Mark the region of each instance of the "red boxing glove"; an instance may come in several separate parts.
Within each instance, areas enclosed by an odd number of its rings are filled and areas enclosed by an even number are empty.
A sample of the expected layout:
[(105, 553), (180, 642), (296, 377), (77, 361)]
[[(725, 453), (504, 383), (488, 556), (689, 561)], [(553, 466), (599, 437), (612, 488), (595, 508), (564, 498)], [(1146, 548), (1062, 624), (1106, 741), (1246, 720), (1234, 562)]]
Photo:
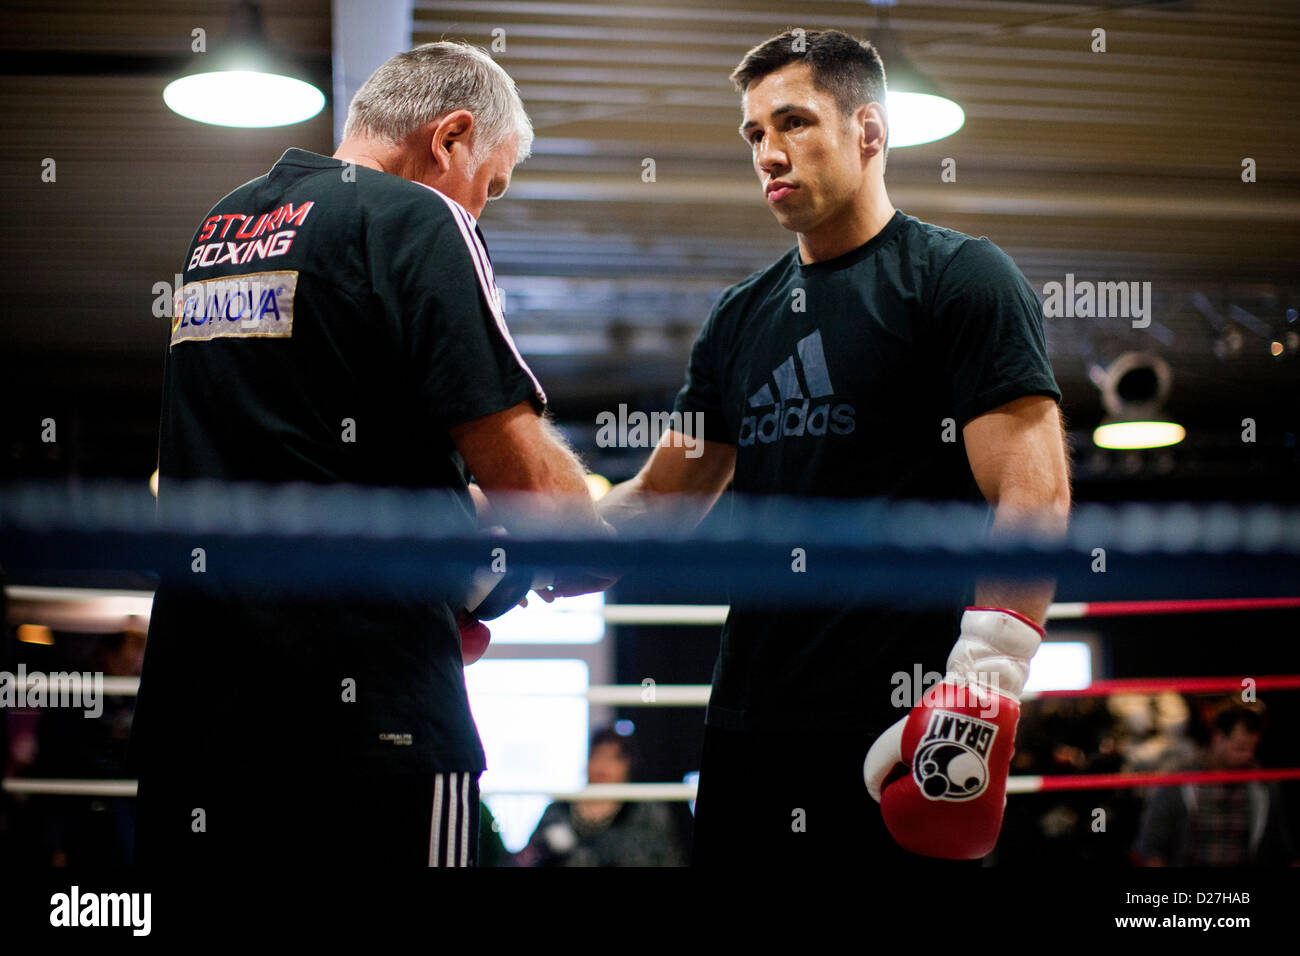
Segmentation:
[(480, 659), (487, 649), (490, 642), (490, 632), (487, 626), (472, 614), (467, 611), (460, 611), (457, 621), (459, 627), (463, 666), (468, 666)]
[(978, 859), (990, 853), (997, 841), (1005, 805), (1005, 791), (1019, 715), (1019, 702), (1032, 658), (1042, 640), (1043, 630), (1017, 613), (1003, 609), (967, 608), (962, 620), (960, 636), (950, 655), (945, 678), (925, 693), (920, 703), (873, 744), (863, 768), (869, 794), (880, 803), (885, 825), (901, 847), (917, 854), (948, 859)]

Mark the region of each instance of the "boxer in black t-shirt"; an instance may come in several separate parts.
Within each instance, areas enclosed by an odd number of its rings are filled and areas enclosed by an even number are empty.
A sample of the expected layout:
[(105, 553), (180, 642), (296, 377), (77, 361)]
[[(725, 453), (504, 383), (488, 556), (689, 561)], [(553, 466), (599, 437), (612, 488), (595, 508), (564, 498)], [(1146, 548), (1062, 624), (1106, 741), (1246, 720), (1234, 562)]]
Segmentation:
[[(893, 208), (884, 187), (887, 127), (884, 70), (873, 48), (841, 33), (794, 31), (752, 49), (732, 77), (743, 98), (743, 126), (766, 202), (782, 226), (798, 234), (798, 248), (723, 293), (695, 343), (676, 407), (683, 420), (704, 422), (702, 449), (670, 431), (639, 475), (602, 498), (601, 513), (620, 531), (652, 522), (698, 522), (729, 485), (738, 493), (769, 496), (987, 501), (995, 508), (994, 529), (1027, 523), (1051, 530), (1063, 528), (1070, 501), (1057, 387), (1047, 358), (1037, 299), (1012, 260), (991, 243), (919, 221)], [(1051, 597), (1051, 584), (1020, 585), (982, 580), (915, 606), (884, 603), (864, 593), (835, 594), (833, 606), (779, 610), (733, 601), (714, 672), (697, 802), (695, 863), (735, 865), (979, 857), (996, 838), (1020, 688)], [(916, 747), (904, 731), (908, 720), (926, 720), (936, 701), (898, 700), (896, 674), (943, 672), (946, 659), (998, 676), (1002, 723), (989, 722), (970, 757), (983, 790), (931, 798), (906, 774), (884, 786), (885, 776), (910, 762)]]

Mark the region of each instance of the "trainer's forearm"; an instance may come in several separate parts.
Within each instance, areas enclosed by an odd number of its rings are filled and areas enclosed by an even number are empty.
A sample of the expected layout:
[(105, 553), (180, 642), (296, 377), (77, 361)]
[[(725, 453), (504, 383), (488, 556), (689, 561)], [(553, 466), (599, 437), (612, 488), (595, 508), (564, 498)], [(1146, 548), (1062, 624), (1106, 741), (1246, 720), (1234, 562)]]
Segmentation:
[(509, 530), (517, 531), (538, 521), (548, 528), (564, 527), (579, 530), (597, 530), (603, 528), (588, 486), (583, 465), (558, 432), (549, 422), (543, 421), (537, 433), (512, 451), (507, 472), (510, 478), (486, 489), (491, 515)]
[(557, 529), (603, 531), (585, 477), (585, 470), (558, 430), (525, 403), (454, 428), (452, 436), (474, 480), (470, 493), (481, 521), (502, 525), (514, 534), (534, 528), (544, 534)]

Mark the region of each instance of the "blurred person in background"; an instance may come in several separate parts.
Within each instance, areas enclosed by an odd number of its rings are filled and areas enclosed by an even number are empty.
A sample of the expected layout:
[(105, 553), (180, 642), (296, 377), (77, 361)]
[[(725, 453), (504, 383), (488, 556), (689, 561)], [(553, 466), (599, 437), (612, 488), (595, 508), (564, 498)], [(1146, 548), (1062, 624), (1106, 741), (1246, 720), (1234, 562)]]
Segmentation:
[[(1141, 820), (1134, 856), (1139, 864), (1149, 866), (1238, 866), (1293, 865), (1297, 862), (1295, 848), (1286, 818), (1281, 790), (1277, 783), (1250, 782), (1157, 788), (1150, 796)], [(1216, 709), (1201, 769), (1216, 771), (1250, 770), (1259, 766), (1256, 755), (1265, 727), (1263, 705), (1250, 706), (1230, 698)]]
[[(1201, 765), (1202, 749), (1189, 733), (1193, 720), (1192, 710), (1187, 699), (1177, 692), (1167, 691), (1155, 695), (1117, 694), (1109, 699), (1108, 708), (1117, 720), (1120, 747), (1124, 760), (1124, 770), (1128, 772), (1171, 772), (1194, 769)], [(1205, 722), (1212, 721), (1213, 712), (1205, 714)]]
[[(673, 825), (666, 807), (655, 802), (584, 801), (556, 802), (546, 808), (527, 846), (517, 856), (517, 865), (535, 867), (558, 866), (683, 866), (684, 861), (673, 832)], [(605, 728), (593, 735), (589, 749), (588, 784), (625, 784), (630, 780), (634, 761), (632, 741), (611, 728)]]
[[(1008, 815), (996, 848), (987, 862), (997, 865), (1069, 864), (1075, 862), (1127, 866), (1141, 806), (1131, 790), (1118, 789), (1111, 791), (1067, 791), (1017, 795), (1017, 813)], [(1047, 698), (1027, 702), (1018, 731), (1011, 772), (1021, 775), (1065, 776), (1119, 772), (1125, 759), (1120, 746), (1124, 730), (1111, 711), (1105, 698)]]
[[(81, 709), (48, 708), (40, 711), (35, 726), (34, 759), (29, 772), (34, 777), (111, 780), (126, 777), (128, 746), (136, 699), (129, 695), (105, 694), (100, 697), (101, 714), (89, 720)], [(131, 863), (136, 801), (127, 796), (47, 797), (29, 804), (26, 823), (35, 830), (30, 839), (41, 841), (34, 858), (53, 867), (95, 865), (119, 866)], [(60, 669), (97, 672), (107, 677), (139, 677), (146, 643), (145, 631), (128, 630), (103, 636), (59, 635), (58, 646), (77, 648), (67, 657), (60, 656)]]

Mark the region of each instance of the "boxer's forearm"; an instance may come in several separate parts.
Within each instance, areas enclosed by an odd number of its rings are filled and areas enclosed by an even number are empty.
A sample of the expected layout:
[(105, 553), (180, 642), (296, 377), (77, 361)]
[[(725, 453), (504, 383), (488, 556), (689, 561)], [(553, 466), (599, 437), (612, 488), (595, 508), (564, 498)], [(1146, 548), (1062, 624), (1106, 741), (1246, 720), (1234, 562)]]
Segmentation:
[(624, 534), (659, 528), (694, 528), (708, 513), (729, 483), (734, 472), (735, 446), (700, 440), (693, 456), (686, 453), (687, 445), (670, 431), (664, 437), (640, 472), (634, 477), (613, 487), (599, 502), (599, 511), (604, 520)]
[[(1068, 525), (1069, 494), (1037, 494), (1026, 491), (1012, 492), (1003, 495), (996, 506), (992, 537), (1029, 532), (1049, 538), (1063, 538)], [(1013, 579), (981, 578), (977, 583), (975, 600), (976, 606), (1004, 608), (1015, 611), (1042, 626), (1054, 595), (1056, 583), (1054, 578)]]
[(642, 474), (613, 487), (598, 503), (598, 510), (603, 520), (621, 533), (628, 534), (670, 529), (693, 529), (708, 512), (716, 498), (680, 492), (662, 492), (653, 489)]
[[(1019, 398), (968, 421), (962, 429), (972, 472), (986, 500), (996, 509), (992, 537), (1029, 530), (1050, 539), (1063, 536), (1067, 526), (1071, 495), (1063, 418), (1050, 397), (1036, 395)], [(981, 578), (976, 589), (976, 606), (1010, 609), (1041, 625), (1056, 589), (1053, 578), (1010, 580)]]
[(617, 530), (625, 534), (658, 529), (693, 529), (708, 513), (718, 496), (696, 492), (663, 492), (654, 490), (641, 474), (614, 487), (598, 501), (598, 509), (602, 518)]
[(599, 501), (597, 506), (600, 516), (613, 527), (624, 532), (637, 530), (642, 527), (652, 513), (653, 499), (639, 476), (633, 478), (615, 485)]

